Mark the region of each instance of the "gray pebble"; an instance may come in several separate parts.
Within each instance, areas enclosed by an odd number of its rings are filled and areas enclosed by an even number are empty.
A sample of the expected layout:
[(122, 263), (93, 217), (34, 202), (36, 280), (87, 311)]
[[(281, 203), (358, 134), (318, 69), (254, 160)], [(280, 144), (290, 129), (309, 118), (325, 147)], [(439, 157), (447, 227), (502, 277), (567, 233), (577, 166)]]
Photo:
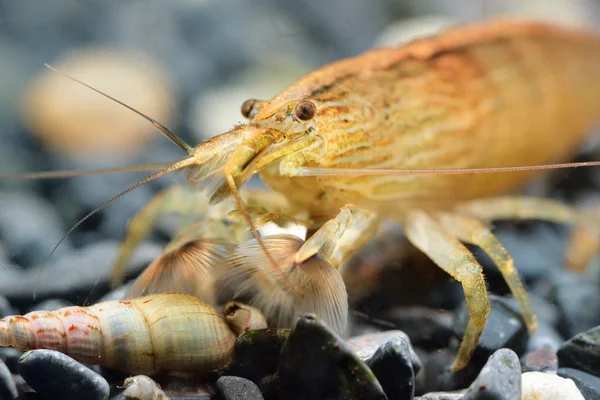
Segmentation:
[(574, 274), (567, 271), (563, 271), (560, 273), (556, 273), (552, 277), (554, 283), (553, 292), (553, 298), (560, 310), (561, 319), (557, 326), (562, 334), (567, 337), (571, 337), (579, 333), (600, 325), (600, 293), (596, 282), (591, 281), (588, 277)]
[[(490, 295), (491, 312), (488, 318), (473, 355), (471, 363), (483, 365), (494, 352), (502, 348), (510, 348), (519, 355), (523, 354), (525, 350), (529, 336), (526, 327), (520, 314), (513, 309), (513, 305), (505, 298), (494, 295)], [(469, 315), (465, 303), (457, 312), (455, 320), (455, 333), (458, 339), (462, 340), (468, 320)]]
[(483, 368), (478, 376), (465, 393), (463, 400), (513, 400), (521, 398), (521, 368), (517, 354), (513, 351), (509, 349), (500, 349), (493, 354)]
[(557, 371), (557, 375), (566, 378), (571, 379), (584, 396), (586, 400), (600, 400), (600, 378), (598, 377), (579, 370), (570, 368), (561, 368)]
[[(62, 298), (70, 296), (79, 291), (81, 295), (88, 296), (93, 289), (108, 285), (111, 270), (116, 259), (120, 244), (118, 240), (112, 241), (103, 241), (69, 253), (62, 257), (52, 260), (45, 267), (38, 282), (39, 268), (34, 268), (26, 270), (6, 270), (0, 269), (0, 293), (10, 299), (31, 300), (35, 290), (39, 298), (58, 297)], [(128, 274), (138, 273), (162, 253), (162, 246), (153, 243), (145, 242), (136, 249), (127, 269)]]
[(412, 400), (415, 393), (415, 375), (412, 366), (410, 354), (410, 345), (406, 340), (395, 337), (378, 349), (371, 359), (367, 360), (366, 363), (373, 372), (382, 386), (389, 400)]
[(314, 314), (303, 314), (290, 334), (281, 351), (279, 361), (280, 397), (289, 400), (335, 398), (386, 399), (386, 395), (373, 373), (366, 365), (351, 349), (346, 342), (327, 326)]
[(54, 311), (66, 307), (73, 306), (73, 303), (67, 301), (62, 299), (52, 298), (36, 304), (29, 309), (29, 312), (34, 311), (39, 311), (43, 310), (48, 311)]
[(596, 327), (575, 336), (563, 343), (557, 353), (560, 368), (567, 367), (578, 369), (600, 377), (600, 326)]
[(48, 350), (35, 350), (24, 353), (19, 360), (19, 372), (35, 391), (46, 396), (63, 399), (104, 399), (108, 398), (110, 390), (108, 382), (101, 376), (69, 357), (56, 351)]
[(422, 369), (422, 364), (418, 356), (412, 347), (411, 341), (407, 334), (400, 330), (389, 330), (389, 331), (370, 333), (352, 337), (346, 340), (359, 358), (366, 361), (372, 357), (379, 348), (394, 338), (398, 338), (408, 343), (409, 343), (409, 350), (414, 373), (416, 374)]
[(424, 394), (423, 396), (419, 397), (415, 397), (415, 399), (413, 400), (461, 400), (465, 394), (461, 393), (438, 392), (432, 392), (430, 393)]
[(247, 379), (234, 376), (222, 376), (216, 381), (217, 392), (219, 399), (224, 400), (263, 400), (264, 398), (257, 385), (253, 382)]
[(564, 340), (564, 339), (556, 329), (548, 323), (544, 321), (540, 321), (537, 330), (531, 335), (527, 344), (527, 350), (531, 351), (543, 348), (548, 348), (556, 352)]
[(4, 362), (13, 373), (17, 373), (17, 366), (18, 360), (22, 354), (22, 351), (16, 349), (12, 347), (0, 347), (0, 361)]
[(5, 400), (11, 400), (16, 398), (18, 394), (17, 388), (14, 381), (11, 373), (7, 366), (0, 359), (0, 399)]
[(2, 296), (0, 296), (0, 318), (1, 318), (12, 315), (16, 315), (17, 313), (15, 309), (11, 306), (9, 300)]

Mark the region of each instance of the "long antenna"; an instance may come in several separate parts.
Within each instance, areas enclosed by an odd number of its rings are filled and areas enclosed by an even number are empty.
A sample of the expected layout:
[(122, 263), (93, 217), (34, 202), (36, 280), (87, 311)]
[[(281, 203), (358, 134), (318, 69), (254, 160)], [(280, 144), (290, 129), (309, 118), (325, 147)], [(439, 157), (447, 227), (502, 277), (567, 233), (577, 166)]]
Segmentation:
[(178, 161), (177, 159), (176, 161), (142, 164), (130, 166), (95, 169), (78, 170), (56, 171), (30, 172), (5, 174), (0, 174), (0, 180), (14, 180), (37, 179), (49, 179), (64, 178), (82, 176), (106, 174), (132, 172), (138, 172), (164, 169)]
[(111, 100), (134, 112), (149, 121), (160, 131), (174, 143), (190, 155), (192, 155), (194, 151), (193, 147), (189, 145), (182, 139), (163, 125), (145, 114), (139, 111), (119, 100), (94, 88), (87, 84), (47, 64), (44, 65), (53, 71), (62, 75), (78, 83)]
[(110, 204), (121, 197), (139, 187), (145, 184), (169, 173), (192, 165), (196, 162), (194, 157), (187, 157), (182, 160), (147, 177), (137, 182), (106, 201), (82, 218), (66, 232), (55, 246), (44, 262), (37, 277), (33, 297), (34, 301), (36, 298), (37, 288), (41, 274), (49, 260), (65, 239), (79, 226), (85, 221), (92, 216), (103, 209)]

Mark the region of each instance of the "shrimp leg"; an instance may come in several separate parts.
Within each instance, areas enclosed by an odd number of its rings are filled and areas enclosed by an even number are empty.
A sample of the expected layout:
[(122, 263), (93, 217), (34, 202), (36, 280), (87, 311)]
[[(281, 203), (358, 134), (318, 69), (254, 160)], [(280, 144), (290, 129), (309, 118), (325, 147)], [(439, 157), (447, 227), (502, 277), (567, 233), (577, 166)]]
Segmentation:
[(467, 365), (476, 347), (488, 317), (491, 311), (489, 299), (481, 266), (470, 252), (453, 234), (449, 232), (433, 217), (423, 211), (417, 210), (409, 213), (406, 220), (405, 231), (410, 242), (428, 256), (432, 261), (462, 284), (469, 313), (469, 319), (467, 327), (456, 357), (451, 367), (451, 371), (459, 371)]
[(487, 221), (502, 219), (537, 219), (557, 223), (568, 223), (574, 225), (574, 230), (570, 237), (565, 256), (565, 264), (573, 271), (582, 271), (600, 247), (600, 215), (597, 210), (584, 211), (576, 209), (558, 201), (533, 197), (519, 196), (476, 200), (460, 204), (454, 209), (460, 212)]
[(537, 317), (531, 307), (527, 294), (520, 278), (514, 264), (514, 261), (507, 251), (493, 234), (488, 226), (484, 223), (472, 217), (449, 213), (437, 213), (441, 225), (461, 241), (479, 246), (485, 251), (497, 266), (503, 276), (515, 298), (519, 306), (526, 325), (528, 329), (531, 333), (537, 329), (538, 323)]

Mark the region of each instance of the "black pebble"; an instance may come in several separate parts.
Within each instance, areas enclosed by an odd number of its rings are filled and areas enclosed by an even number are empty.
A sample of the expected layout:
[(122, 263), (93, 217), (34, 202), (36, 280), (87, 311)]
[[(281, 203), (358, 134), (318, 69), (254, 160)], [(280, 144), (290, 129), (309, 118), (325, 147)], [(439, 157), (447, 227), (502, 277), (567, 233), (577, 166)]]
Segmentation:
[(24, 353), (19, 360), (19, 372), (34, 390), (48, 399), (81, 399), (100, 400), (108, 398), (110, 390), (107, 381), (102, 377), (83, 365), (63, 354), (52, 350), (35, 350)]
[(223, 376), (218, 379), (216, 383), (218, 399), (225, 400), (262, 400), (264, 399), (257, 385), (253, 382), (245, 378), (233, 376)]
[[(489, 357), (496, 351), (502, 348), (510, 348), (520, 356), (524, 353), (529, 337), (526, 327), (520, 314), (514, 310), (512, 305), (509, 300), (503, 298), (495, 295), (490, 295), (491, 312), (488, 318), (485, 326), (473, 355), (471, 362), (480, 366), (486, 363)], [(456, 336), (460, 341), (463, 338), (469, 315), (465, 304), (456, 312), (454, 328)]]
[(470, 362), (466, 367), (459, 371), (455, 372), (450, 372), (450, 367), (454, 361), (456, 356), (456, 352), (446, 349), (441, 349), (430, 354), (425, 365), (421, 391), (426, 392), (449, 391), (463, 389), (469, 385), (476, 377), (482, 366)]
[(385, 320), (393, 323), (397, 329), (401, 330), (409, 336), (412, 344), (418, 346), (433, 348), (439, 348), (447, 346), (453, 334), (452, 323), (453, 316), (451, 311), (435, 309), (421, 306), (410, 306), (408, 307), (397, 307), (384, 315)]
[(600, 400), (600, 378), (598, 377), (579, 370), (570, 368), (560, 368), (557, 372), (558, 375), (564, 378), (568, 378), (573, 380), (575, 384), (581, 392), (586, 400)]
[(18, 360), (23, 352), (12, 347), (0, 347), (0, 361), (3, 361), (8, 367), (11, 372), (17, 373), (17, 368)]
[(415, 376), (411, 361), (410, 350), (410, 345), (406, 340), (396, 337), (380, 347), (376, 352), (371, 359), (367, 360), (366, 363), (373, 372), (382, 386), (389, 400), (413, 400), (415, 392)]
[(11, 373), (7, 366), (0, 360), (0, 399), (5, 400), (11, 400), (16, 398), (18, 393), (17, 388), (14, 381)]
[(562, 344), (557, 353), (560, 368), (566, 367), (575, 368), (592, 374), (596, 376), (600, 376), (600, 326), (596, 327), (573, 337)]
[(386, 395), (373, 373), (366, 365), (351, 349), (348, 344), (313, 314), (304, 314), (300, 318), (288, 338), (281, 351), (279, 367), (280, 389), (280, 398), (288, 400), (313, 399), (326, 399), (359, 398), (363, 400), (378, 399), (386, 399)]
[(485, 365), (476, 379), (468, 388), (462, 400), (513, 400), (521, 398), (521, 368), (518, 357), (515, 352), (509, 349), (500, 349), (493, 354)]
[(229, 375), (237, 376), (246, 378), (258, 384), (263, 378), (276, 372), (279, 362), (279, 357), (282, 347), (290, 332), (290, 329), (278, 329), (266, 328), (268, 329), (251, 330), (239, 336), (236, 340), (234, 347), (234, 356), (231, 365), (226, 373)]

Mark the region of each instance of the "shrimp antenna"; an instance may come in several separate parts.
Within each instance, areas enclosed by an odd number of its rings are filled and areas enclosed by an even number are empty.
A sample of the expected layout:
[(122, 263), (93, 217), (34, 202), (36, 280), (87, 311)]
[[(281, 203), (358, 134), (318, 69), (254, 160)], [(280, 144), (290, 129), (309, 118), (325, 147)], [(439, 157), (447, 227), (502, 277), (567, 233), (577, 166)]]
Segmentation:
[(178, 160), (175, 161), (152, 163), (110, 168), (78, 170), (52, 171), (18, 173), (6, 174), (0, 174), (0, 180), (16, 180), (49, 179), (64, 178), (84, 176), (95, 175), (130, 172), (138, 172), (156, 170), (166, 168)]
[(190, 155), (194, 154), (194, 148), (185, 142), (185, 141), (159, 122), (121, 101), (103, 92), (53, 67), (48, 64), (43, 64), (53, 71), (60, 74), (65, 77), (88, 88), (97, 93), (119, 104), (149, 121), (161, 132), (174, 143)]
[(195, 158), (190, 156), (183, 159), (137, 182), (106, 201), (82, 218), (65, 233), (50, 253), (43, 264), (37, 277), (33, 297), (34, 301), (36, 299), (37, 289), (41, 274), (48, 262), (57, 249), (72, 232), (85, 221), (93, 215), (100, 211), (113, 202), (137, 188), (145, 184), (171, 172), (185, 168), (194, 164), (195, 162)]

